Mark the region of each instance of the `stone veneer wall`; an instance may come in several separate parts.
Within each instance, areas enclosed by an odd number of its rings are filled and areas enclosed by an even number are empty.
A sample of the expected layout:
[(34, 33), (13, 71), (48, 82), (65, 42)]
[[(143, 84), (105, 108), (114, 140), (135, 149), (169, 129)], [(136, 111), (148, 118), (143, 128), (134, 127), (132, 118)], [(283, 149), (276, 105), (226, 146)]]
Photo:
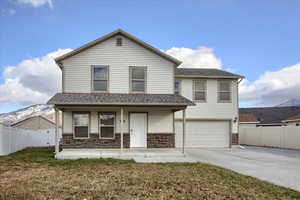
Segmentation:
[[(61, 148), (120, 148), (120, 133), (116, 133), (114, 139), (100, 139), (98, 133), (90, 133), (90, 138), (86, 139), (74, 139), (72, 133), (64, 133), (62, 138), (60, 142)], [(175, 146), (175, 135), (172, 133), (148, 133), (147, 136), (147, 148), (174, 148)], [(130, 144), (130, 138), (128, 133), (124, 133), (124, 141), (123, 142), (124, 148), (129, 148)]]
[(147, 148), (174, 148), (175, 146), (175, 134), (171, 133), (163, 133), (159, 134), (155, 133), (149, 134), (148, 132), (147, 139)]
[(233, 145), (235, 145), (239, 144), (238, 138), (238, 134), (237, 133), (233, 133), (235, 134), (232, 134), (232, 140), (231, 140)]

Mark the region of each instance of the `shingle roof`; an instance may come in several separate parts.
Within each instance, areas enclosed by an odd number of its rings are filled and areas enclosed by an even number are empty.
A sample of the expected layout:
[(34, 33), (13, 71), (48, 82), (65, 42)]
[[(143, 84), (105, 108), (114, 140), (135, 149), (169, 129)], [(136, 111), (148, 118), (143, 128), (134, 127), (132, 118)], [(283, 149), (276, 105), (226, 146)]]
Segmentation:
[(239, 121), (242, 122), (258, 122), (258, 121), (255, 115), (253, 114), (246, 114), (240, 113), (239, 116)]
[(241, 108), (240, 107), (239, 112), (243, 114), (246, 113), (250, 113), (255, 115), (260, 122), (260, 124), (282, 124), (282, 121), (287, 119), (300, 113), (300, 107), (263, 107), (261, 108)]
[(114, 93), (58, 93), (52, 97), (48, 102), (48, 104), (63, 105), (118, 105), (139, 106), (191, 106), (195, 105), (193, 102), (179, 95), (173, 94), (136, 94)]
[(221, 70), (217, 69), (199, 68), (176, 68), (175, 72), (175, 76), (178, 77), (202, 77), (221, 78), (232, 78), (236, 79), (243, 78), (243, 76), (242, 76), (228, 72)]

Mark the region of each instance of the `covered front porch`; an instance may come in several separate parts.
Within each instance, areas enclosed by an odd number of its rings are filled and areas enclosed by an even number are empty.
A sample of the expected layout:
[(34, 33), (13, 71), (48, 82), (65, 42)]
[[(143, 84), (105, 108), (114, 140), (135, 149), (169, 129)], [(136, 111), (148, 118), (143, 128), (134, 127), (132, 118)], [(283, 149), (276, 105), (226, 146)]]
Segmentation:
[[(120, 96), (122, 103), (109, 102), (100, 102), (91, 104), (91, 100), (87, 99), (93, 95), (97, 97), (96, 100), (104, 95), (112, 96), (116, 94), (85, 94), (87, 95), (80, 104), (77, 100), (74, 102), (63, 103), (54, 103), (57, 117), (59, 116), (59, 112), (62, 112), (62, 139), (57, 138), (56, 147), (56, 157), (59, 158), (76, 157), (76, 158), (93, 156), (97, 157), (110, 155), (114, 157), (120, 154), (130, 156), (133, 154), (143, 154), (144, 157), (153, 153), (158, 154), (152, 150), (148, 155), (144, 150), (159, 148), (161, 149), (174, 148), (175, 146), (174, 113), (179, 110), (183, 110), (183, 127), (185, 126), (185, 109), (191, 102), (183, 97), (178, 95), (128, 94)], [(184, 153), (185, 128), (183, 128), (183, 142), (181, 153)], [(136, 102), (132, 103), (132, 99)], [(61, 148), (62, 152), (58, 152)], [(75, 97), (78, 98), (78, 93)], [(115, 99), (110, 97), (108, 99)], [(162, 98), (164, 96), (168, 97)]]

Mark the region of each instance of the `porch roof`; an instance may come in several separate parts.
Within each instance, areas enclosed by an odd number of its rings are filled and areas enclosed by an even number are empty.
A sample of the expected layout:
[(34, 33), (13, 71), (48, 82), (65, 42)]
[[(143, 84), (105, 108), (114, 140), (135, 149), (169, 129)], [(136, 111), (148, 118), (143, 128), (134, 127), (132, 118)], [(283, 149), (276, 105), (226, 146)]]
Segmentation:
[(180, 95), (172, 94), (137, 94), (115, 93), (56, 93), (46, 104), (63, 105), (96, 105), (113, 106), (117, 105), (132, 106), (192, 106), (196, 104), (184, 97)]

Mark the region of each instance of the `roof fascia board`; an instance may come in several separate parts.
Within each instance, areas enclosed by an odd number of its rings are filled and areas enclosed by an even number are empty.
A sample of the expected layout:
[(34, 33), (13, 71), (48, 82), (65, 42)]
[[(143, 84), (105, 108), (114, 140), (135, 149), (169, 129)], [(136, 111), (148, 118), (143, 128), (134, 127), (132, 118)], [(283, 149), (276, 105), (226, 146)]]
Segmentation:
[(242, 77), (236, 76), (211, 76), (195, 75), (175, 75), (176, 78), (203, 78), (218, 79), (220, 78), (225, 79), (239, 79)]

